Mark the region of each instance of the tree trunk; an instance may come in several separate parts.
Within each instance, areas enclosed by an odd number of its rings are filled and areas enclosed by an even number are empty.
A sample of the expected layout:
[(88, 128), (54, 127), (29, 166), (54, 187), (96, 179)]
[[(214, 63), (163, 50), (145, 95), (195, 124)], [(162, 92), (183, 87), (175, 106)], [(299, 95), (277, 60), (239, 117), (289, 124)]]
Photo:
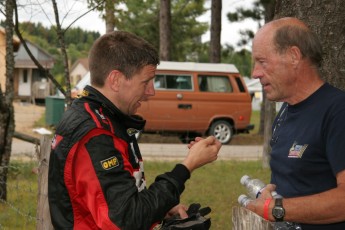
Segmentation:
[(14, 119), (13, 94), (14, 90), (13, 88), (14, 64), (13, 31), (14, 26), (13, 21), (13, 12), (14, 8), (15, 0), (7, 0), (5, 5), (6, 17), (5, 23), (6, 47), (6, 80), (5, 95), (0, 91), (0, 133), (0, 200), (7, 200), (7, 180), (8, 168), (10, 160), (12, 143), (12, 139), (14, 131)]
[(272, 137), (272, 127), (276, 114), (276, 109), (275, 102), (269, 101), (265, 96), (264, 99), (265, 101), (264, 106), (265, 119), (264, 126), (264, 136), (263, 153), (262, 164), (263, 168), (268, 168), (269, 166), (270, 156), (271, 150), (270, 141)]
[(106, 0), (105, 3), (105, 17), (106, 29), (106, 33), (114, 31), (115, 27), (115, 1), (113, 0)]
[(171, 4), (170, 0), (161, 0), (160, 3), (160, 19), (159, 23), (160, 31), (160, 59), (164, 61), (169, 61), (170, 59), (171, 36)]
[(279, 18), (288, 16), (295, 17), (305, 22), (318, 36), (323, 47), (323, 61), (320, 72), (323, 79), (338, 88), (345, 90), (345, 43), (345, 13), (344, 15), (345, 7), (345, 1), (337, 0), (324, 0), (320, 1), (302, 0), (278, 0), (275, 15), (275, 17)]
[(212, 0), (211, 7), (211, 20), (210, 37), (211, 35), (210, 41), (209, 58), (211, 63), (220, 63), (221, 61), (221, 22), (222, 0)]
[(61, 25), (59, 19), (59, 14), (56, 2), (56, 0), (52, 0), (53, 7), (54, 11), (56, 26), (56, 31), (58, 38), (58, 40), (60, 44), (61, 54), (63, 58), (64, 71), (64, 75), (66, 87), (65, 101), (66, 101), (68, 108), (72, 104), (71, 93), (71, 87), (69, 71), (69, 66), (68, 57), (66, 49), (64, 34), (66, 32), (62, 30)]
[[(275, 102), (272, 102), (267, 99), (266, 95), (263, 90), (263, 105), (261, 109), (261, 115), (265, 114), (263, 119), (260, 120), (264, 122), (264, 128), (260, 130), (262, 131), (263, 129), (264, 135), (263, 153), (262, 164), (263, 168), (269, 168), (270, 152), (271, 152), (270, 141), (272, 137), (272, 127), (276, 114), (276, 109)], [(274, 16), (274, 13), (275, 1), (271, 0), (271, 1), (264, 5), (265, 11), (265, 23), (266, 23), (272, 20)]]
[[(269, 22), (270, 21), (274, 18), (275, 0), (270, 0), (270, 1), (263, 3), (262, 3), (265, 10), (264, 9), (265, 14), (264, 12), (265, 23)], [(260, 123), (258, 133), (260, 135), (264, 135), (265, 126), (265, 107), (266, 103), (265, 102), (267, 101), (265, 92), (263, 90), (263, 100), (260, 111)]]

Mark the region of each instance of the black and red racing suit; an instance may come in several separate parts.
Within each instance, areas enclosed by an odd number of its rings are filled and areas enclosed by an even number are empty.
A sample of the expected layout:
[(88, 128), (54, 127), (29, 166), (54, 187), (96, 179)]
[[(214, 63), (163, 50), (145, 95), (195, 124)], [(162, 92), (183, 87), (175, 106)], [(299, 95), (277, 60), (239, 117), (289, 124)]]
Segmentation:
[(154, 183), (147, 189), (145, 182), (142, 157), (134, 134), (139, 130), (143, 129), (145, 121), (123, 114), (106, 98), (94, 88), (87, 86), (81, 98), (75, 100), (70, 109), (65, 112), (58, 126), (53, 140), (49, 166), (48, 195), (52, 222), (55, 229), (118, 229), (139, 230), (151, 229), (159, 223), (170, 209), (179, 203), (180, 195), (183, 191), (185, 181), (190, 177), (190, 173), (184, 165), (178, 163), (171, 172), (157, 176)]

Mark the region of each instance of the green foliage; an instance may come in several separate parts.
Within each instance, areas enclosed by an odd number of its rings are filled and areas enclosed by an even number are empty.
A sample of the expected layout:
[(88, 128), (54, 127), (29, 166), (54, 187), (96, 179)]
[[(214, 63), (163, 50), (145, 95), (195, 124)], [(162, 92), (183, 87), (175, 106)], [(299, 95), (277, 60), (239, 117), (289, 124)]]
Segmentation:
[[(41, 47), (47, 49), (52, 46), (58, 48), (61, 46), (59, 44), (55, 26), (51, 26), (50, 28), (44, 27), (41, 23), (21, 22), (19, 26), (21, 32), (25, 34), (24, 38), (30, 38), (34, 40), (41, 39), (47, 43)], [(81, 29), (80, 26), (76, 28), (70, 28), (64, 32), (65, 40), (66, 45), (72, 44), (83, 44), (86, 49), (88, 50), (92, 44), (94, 40), (100, 36), (99, 32), (86, 31)]]
[[(198, 22), (197, 18), (207, 11), (204, 6), (205, 0), (188, 1), (180, 0), (171, 0), (171, 18), (172, 22), (171, 45), (171, 60), (176, 61), (184, 61), (209, 62), (209, 42), (201, 43), (201, 36), (207, 31), (209, 26), (207, 22)], [(116, 23), (116, 28), (134, 33), (150, 42), (159, 50), (159, 0), (148, 0), (144, 1), (130, 0), (125, 0), (125, 7), (120, 7), (121, 1), (114, 2)], [(63, 79), (64, 68), (55, 26), (47, 28), (40, 23), (22, 22), (20, 26), (25, 38), (38, 45), (52, 55), (55, 59), (55, 64), (51, 72), (55, 77), (62, 76)], [(84, 31), (80, 28), (69, 28), (65, 33), (65, 39), (68, 56), (71, 65), (79, 58), (87, 57), (89, 50), (93, 43), (100, 35), (98, 32), (94, 32)], [(251, 72), (251, 59), (249, 51), (235, 51), (233, 47), (227, 45), (222, 47), (221, 62), (235, 64), (243, 76), (250, 76)], [(97, 0), (88, 0), (91, 7), (100, 4), (98, 10), (104, 10), (104, 2)], [(254, 33), (246, 32), (243, 39), (242, 44), (253, 36)], [(58, 80), (64, 84), (64, 80)]]
[(203, 46), (201, 42), (201, 37), (208, 29), (209, 25), (206, 23), (199, 22), (195, 19), (207, 11), (204, 7), (204, 0), (185, 2), (187, 1), (176, 0), (172, 2), (172, 40), (172, 60), (181, 61), (198, 61), (193, 57), (197, 57), (199, 53), (203, 50)]
[[(271, 171), (267, 169), (262, 169), (260, 161), (221, 161), (219, 160), (194, 171), (191, 178), (187, 181), (185, 190), (181, 198), (181, 203), (188, 205), (192, 203), (200, 203), (203, 207), (208, 206), (213, 210), (209, 215), (211, 218), (213, 230), (218, 230), (231, 229), (232, 223), (232, 206), (238, 206), (237, 199), (239, 195), (245, 193), (245, 189), (240, 183), (240, 178), (245, 174), (261, 179), (268, 184)], [(8, 179), (8, 187), (11, 191), (8, 198), (8, 203), (0, 203), (0, 229), (20, 230), (21, 229), (32, 230), (36, 229), (37, 187), (37, 175), (32, 173), (32, 169), (36, 167), (36, 163), (11, 162), (10, 175)], [(171, 170), (177, 162), (159, 161), (145, 161), (145, 173), (148, 186), (152, 183), (157, 175)]]
[(227, 46), (226, 47), (222, 49), (222, 62), (225, 63), (231, 63), (235, 65), (238, 69), (242, 76), (245, 76), (250, 77), (251, 75), (251, 69), (252, 63), (251, 52), (245, 49), (240, 50), (235, 52), (232, 47)]
[[(196, 18), (205, 12), (204, 4), (204, 0), (193, 1), (173, 0), (171, 4), (172, 35), (171, 40), (171, 60), (178, 61), (183, 61), (190, 60), (194, 53), (198, 54), (202, 50), (201, 37), (208, 29), (208, 23), (197, 22)], [(145, 1), (127, 0), (126, 2), (127, 10), (119, 12), (117, 16), (119, 23), (115, 26), (120, 30), (125, 30), (134, 33), (148, 41), (155, 46), (158, 51), (159, 49), (159, 0), (149, 0)]]
[(159, 47), (159, 7), (156, 0), (139, 1), (135, 0), (126, 0), (126, 6), (127, 10), (119, 11), (116, 16), (119, 23), (115, 25), (117, 29), (127, 31), (135, 34), (143, 38), (155, 46), (158, 51)]

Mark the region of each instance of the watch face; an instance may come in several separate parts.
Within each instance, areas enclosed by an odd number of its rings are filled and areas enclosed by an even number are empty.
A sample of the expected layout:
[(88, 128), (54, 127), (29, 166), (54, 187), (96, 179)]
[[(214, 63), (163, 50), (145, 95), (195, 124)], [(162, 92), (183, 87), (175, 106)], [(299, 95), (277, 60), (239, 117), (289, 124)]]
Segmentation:
[(285, 213), (285, 211), (283, 207), (274, 207), (272, 211), (272, 214), (275, 218), (280, 219), (284, 217)]

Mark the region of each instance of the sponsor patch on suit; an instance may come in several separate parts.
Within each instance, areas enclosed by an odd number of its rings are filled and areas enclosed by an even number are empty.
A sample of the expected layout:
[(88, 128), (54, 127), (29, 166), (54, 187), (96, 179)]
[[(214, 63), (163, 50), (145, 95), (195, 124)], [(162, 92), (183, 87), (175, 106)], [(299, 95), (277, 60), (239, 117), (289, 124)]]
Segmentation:
[(119, 164), (119, 163), (118, 159), (114, 156), (112, 157), (111, 157), (107, 159), (101, 161), (102, 168), (106, 170), (109, 170), (118, 166)]

